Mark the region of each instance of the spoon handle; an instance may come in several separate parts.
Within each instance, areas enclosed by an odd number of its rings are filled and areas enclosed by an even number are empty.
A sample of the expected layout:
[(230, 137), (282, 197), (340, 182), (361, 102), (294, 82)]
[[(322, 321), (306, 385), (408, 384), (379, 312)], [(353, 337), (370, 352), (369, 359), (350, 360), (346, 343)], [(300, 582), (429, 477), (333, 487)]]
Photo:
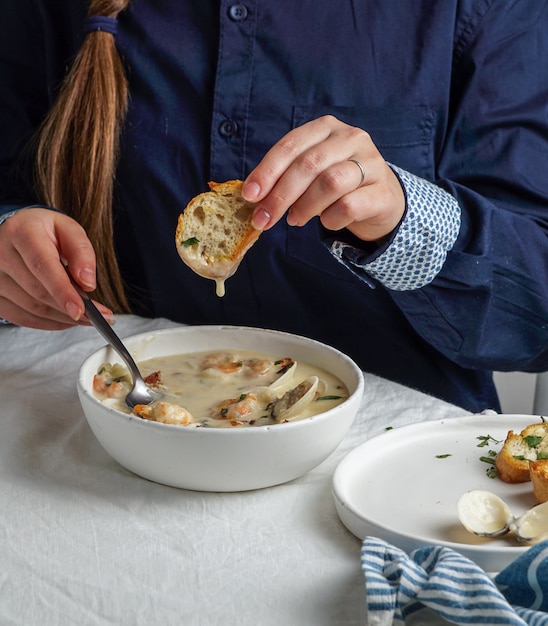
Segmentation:
[(83, 301), (88, 319), (96, 329), (117, 352), (127, 365), (132, 375), (133, 381), (142, 377), (135, 362), (130, 353), (114, 331), (112, 330), (110, 325), (91, 300), (83, 291), (77, 289)]

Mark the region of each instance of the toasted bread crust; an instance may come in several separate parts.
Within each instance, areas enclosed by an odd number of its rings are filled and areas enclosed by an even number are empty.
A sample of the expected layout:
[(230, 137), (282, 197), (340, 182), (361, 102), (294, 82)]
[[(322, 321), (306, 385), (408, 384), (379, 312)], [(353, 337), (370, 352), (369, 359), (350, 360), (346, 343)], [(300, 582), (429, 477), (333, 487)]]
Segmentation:
[(505, 482), (510, 483), (518, 483), (530, 481), (529, 472), (529, 461), (518, 458), (523, 455), (524, 449), (524, 440), (510, 429), (503, 446), (497, 456), (495, 462), (498, 476)]
[(541, 459), (543, 460), (531, 461), (529, 465), (529, 471), (533, 489), (533, 493), (537, 502), (540, 504), (548, 501), (548, 459)]
[(192, 199), (179, 217), (175, 236), (177, 249), (182, 260), (200, 276), (222, 282), (233, 275), (248, 249), (255, 243), (262, 231), (253, 228), (251, 221), (256, 204), (248, 202), (241, 196), (242, 180), (232, 180), (221, 183), (209, 182), (210, 191), (200, 194)]
[(519, 435), (510, 430), (502, 447), (496, 458), (495, 464), (498, 475), (504, 482), (513, 483), (521, 483), (531, 480), (530, 471), (531, 463), (541, 459), (548, 454), (548, 423), (541, 422), (527, 426)]

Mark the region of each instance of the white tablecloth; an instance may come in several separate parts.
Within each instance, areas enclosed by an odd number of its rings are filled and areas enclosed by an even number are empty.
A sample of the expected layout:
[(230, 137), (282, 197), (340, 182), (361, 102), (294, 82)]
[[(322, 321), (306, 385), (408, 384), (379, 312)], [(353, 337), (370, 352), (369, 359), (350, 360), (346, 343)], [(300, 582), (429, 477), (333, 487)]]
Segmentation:
[[(231, 494), (199, 493), (169, 488), (137, 477), (115, 463), (98, 444), (85, 421), (76, 393), (76, 373), (84, 357), (105, 343), (93, 328), (78, 328), (61, 333), (0, 326), (0, 624), (32, 626), (137, 626), (141, 625), (338, 626), (365, 624), (363, 579), (360, 567), (360, 541), (347, 531), (336, 514), (331, 493), (332, 473), (346, 453), (385, 427), (466, 414), (462, 409), (371, 375), (366, 375), (365, 399), (350, 433), (328, 460), (307, 475), (288, 484), (257, 491)], [(131, 316), (120, 316), (115, 329), (123, 336), (171, 325), (167, 320), (147, 320)]]

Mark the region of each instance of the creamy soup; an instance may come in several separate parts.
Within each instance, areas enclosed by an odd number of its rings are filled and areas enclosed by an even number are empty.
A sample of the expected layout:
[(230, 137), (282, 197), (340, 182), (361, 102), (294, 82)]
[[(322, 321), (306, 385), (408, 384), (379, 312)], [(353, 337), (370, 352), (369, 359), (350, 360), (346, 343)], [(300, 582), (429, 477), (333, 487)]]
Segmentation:
[[(173, 424), (198, 427), (234, 427), (267, 425), (300, 419), (329, 410), (347, 398), (349, 392), (341, 380), (321, 368), (284, 357), (249, 351), (230, 351), (226, 350), (151, 358), (138, 363), (148, 385), (164, 393), (165, 397), (148, 405), (137, 405), (132, 412), (146, 419)], [(131, 387), (131, 378), (125, 366), (105, 363), (94, 377), (93, 386), (95, 396), (116, 409), (129, 413), (125, 398)]]

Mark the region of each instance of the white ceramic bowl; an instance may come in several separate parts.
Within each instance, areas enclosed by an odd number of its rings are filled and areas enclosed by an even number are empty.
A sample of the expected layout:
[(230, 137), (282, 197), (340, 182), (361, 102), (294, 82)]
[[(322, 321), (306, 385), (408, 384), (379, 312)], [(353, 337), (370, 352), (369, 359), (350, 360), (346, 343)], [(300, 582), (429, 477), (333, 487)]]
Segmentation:
[(339, 405), (323, 413), (298, 421), (268, 426), (236, 428), (190, 428), (153, 422), (112, 409), (95, 398), (92, 391), (92, 379), (101, 363), (121, 361), (111, 347), (105, 346), (87, 358), (80, 368), (77, 387), (81, 403), (88, 422), (97, 439), (112, 457), (129, 470), (152, 481), (176, 487), (202, 491), (244, 491), (284, 483), (304, 474), (321, 463), (335, 450), (350, 427), (360, 404), (364, 385), (362, 372), (350, 358), (334, 348), (307, 338), (275, 331), (233, 326), (184, 326), (135, 335), (123, 341), (137, 361), (158, 356), (219, 349), (243, 349), (278, 354), (322, 367), (341, 379), (350, 391), (349, 398)]

